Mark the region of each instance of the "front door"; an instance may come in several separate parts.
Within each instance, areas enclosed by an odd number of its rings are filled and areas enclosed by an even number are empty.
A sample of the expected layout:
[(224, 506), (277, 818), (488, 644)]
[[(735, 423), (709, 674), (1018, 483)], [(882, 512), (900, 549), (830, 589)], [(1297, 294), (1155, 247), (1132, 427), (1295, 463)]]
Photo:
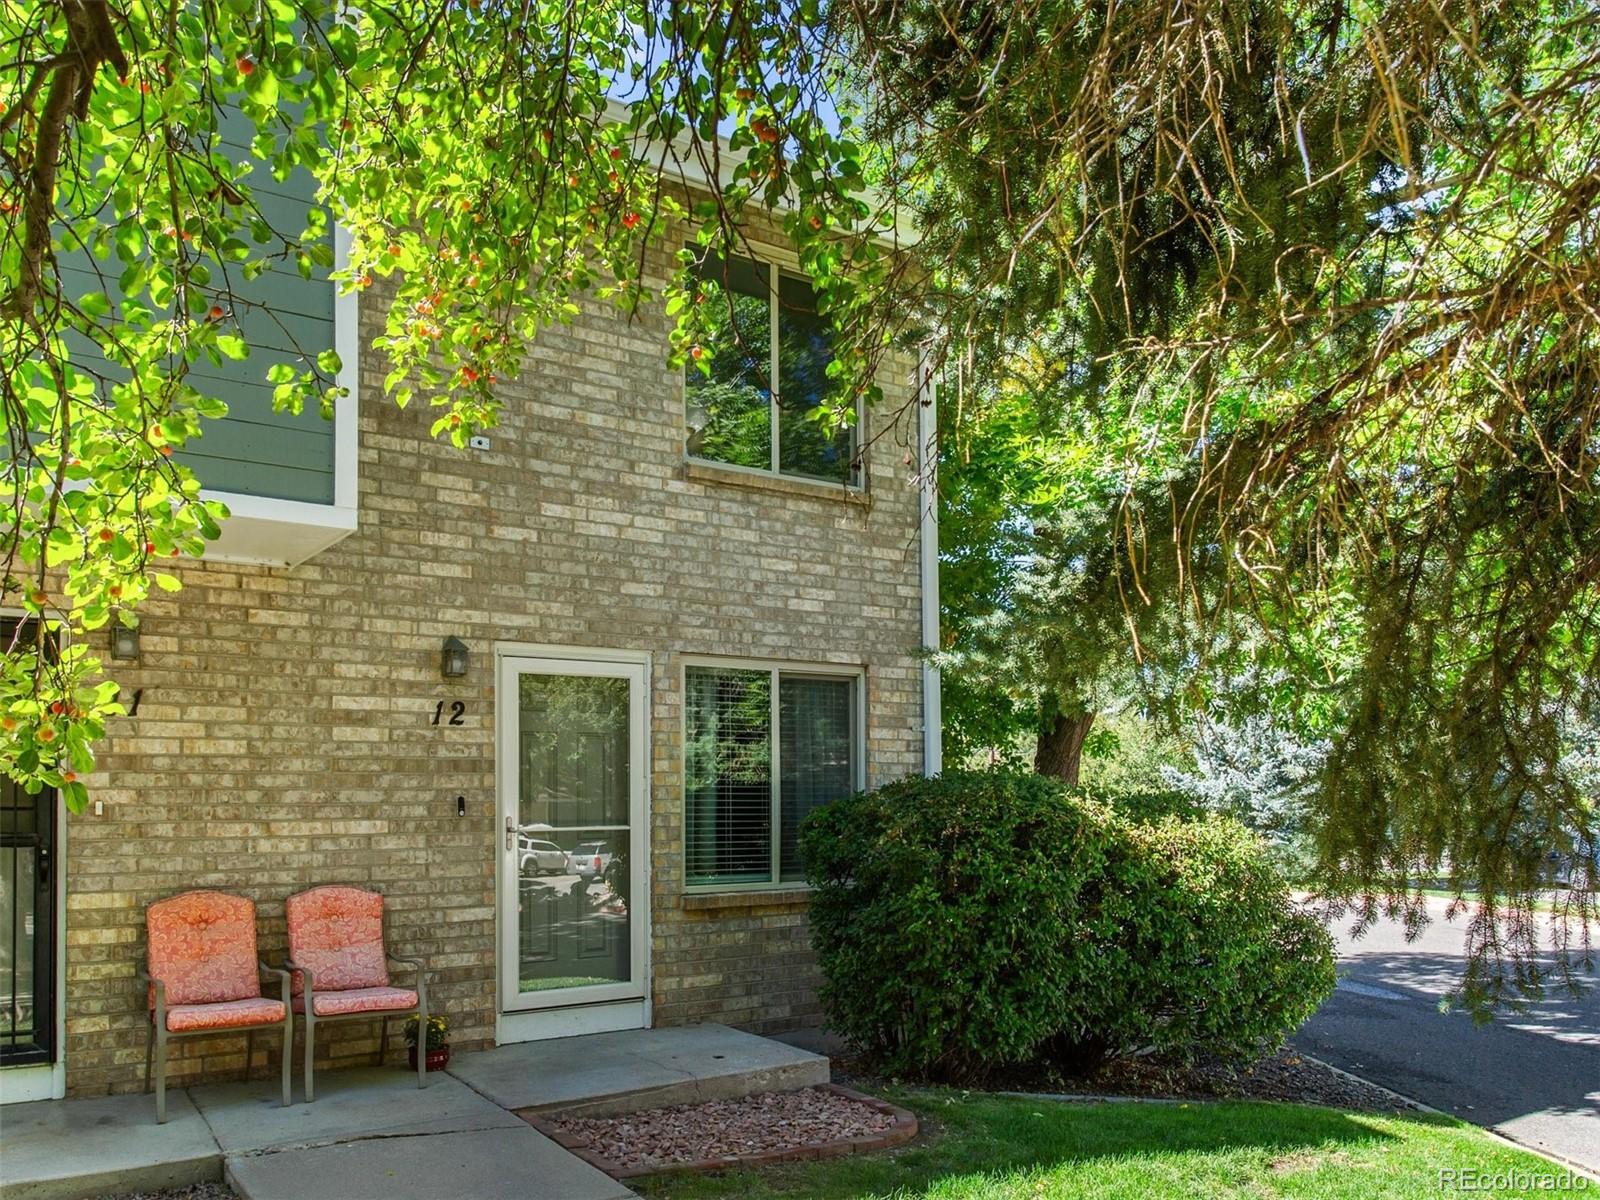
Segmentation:
[[(48, 787), (31, 796), (8, 778), (0, 779), (0, 1066), (52, 1063), (55, 1059), (55, 966), (56, 886), (56, 792)], [(0, 644), (10, 645), (18, 630), (15, 617), (0, 622)], [(31, 637), (31, 628), (23, 628), (20, 636)]]
[(646, 994), (646, 899), (649, 841), (646, 817), (648, 665), (643, 661), (502, 655), (497, 680), (500, 759), (500, 990), (502, 1011), (511, 1012), (643, 999)]

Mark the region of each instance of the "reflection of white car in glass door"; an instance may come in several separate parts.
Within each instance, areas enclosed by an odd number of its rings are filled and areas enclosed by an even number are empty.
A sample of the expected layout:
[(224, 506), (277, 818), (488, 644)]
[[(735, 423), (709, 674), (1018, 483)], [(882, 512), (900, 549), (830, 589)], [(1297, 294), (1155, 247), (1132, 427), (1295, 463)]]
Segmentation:
[(570, 856), (553, 842), (521, 833), (519, 837), (519, 864), (521, 874), (570, 873), (573, 869), (573, 864)]

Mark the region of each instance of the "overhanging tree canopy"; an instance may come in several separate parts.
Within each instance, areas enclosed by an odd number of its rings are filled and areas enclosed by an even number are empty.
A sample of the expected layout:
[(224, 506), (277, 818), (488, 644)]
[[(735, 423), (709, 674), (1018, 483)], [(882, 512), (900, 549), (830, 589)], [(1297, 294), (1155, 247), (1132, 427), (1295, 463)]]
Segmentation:
[[(1073, 0), (534, 4), (408, 0), (383, 6), (53, 0), (0, 7), (1, 319), (9, 438), (6, 601), (86, 629), (130, 613), (164, 555), (200, 552), (217, 518), (166, 455), (218, 409), (186, 377), (202, 356), (238, 354), (225, 276), (273, 259), (316, 266), (320, 217), (287, 229), (262, 220), (239, 162), (218, 137), (220, 114), (235, 107), (254, 125), (253, 161), (309, 168), (352, 239), (348, 286), (394, 278), (384, 337), (392, 394), (439, 405), (436, 433), (460, 441), (494, 416), (495, 381), (513, 373), (528, 342), (591, 291), (627, 307), (644, 300), (640, 255), (676, 219), (705, 243), (730, 242), (741, 213), (777, 206), (836, 335), (842, 411), (895, 336), (965, 366), (968, 381), (1041, 342), (1091, 496), (1114, 497), (1185, 479), (1168, 546), (1179, 596), (1199, 545), (1228, 569), (1218, 588), (1258, 615), (1299, 677), (1345, 681), (1326, 708), (1337, 728), (1322, 797), (1325, 881), (1335, 890), (1396, 887), (1443, 859), (1491, 897), (1526, 897), (1538, 869), (1531, 827), (1586, 845), (1595, 806), (1560, 770), (1562, 720), (1600, 704), (1600, 405), (1597, 400), (1600, 238), (1600, 34), (1583, 0), (1078, 3)], [(4, 660), (4, 769), (33, 786), (62, 785), (74, 803), (111, 698), (81, 640), (54, 662), (35, 645), (9, 647)], [(127, 303), (61, 287), (60, 254), (100, 252)], [(666, 296), (681, 359), (702, 323), (687, 267)], [(331, 361), (273, 379), (285, 405), (328, 400)], [(66, 335), (90, 339), (122, 373), (119, 383), (80, 370)], [(710, 183), (699, 193), (671, 188), (676, 160)], [(917, 244), (891, 257), (879, 239), (914, 227)]]
[[(1291, 701), (1332, 744), (1316, 805), (1320, 883), (1332, 893), (1398, 896), (1435, 871), (1485, 895), (1465, 993), (1473, 1002), (1540, 985), (1536, 954), (1552, 944), (1528, 903), (1550, 849), (1580, 863), (1566, 915), (1592, 919), (1597, 797), (1561, 765), (1600, 701), (1600, 307), (1600, 30), (1585, 3), (1422, 3), (875, 5), (866, 19), (873, 138), (895, 143), (897, 180), (924, 196), (921, 260), (944, 287), (932, 299), (980, 421), (997, 397), (1006, 422), (1016, 411), (999, 382), (1018, 360), (1052, 365), (1028, 380), (1034, 421), (1016, 444), (1046, 444), (1066, 467), (1063, 499), (1121, 512), (1106, 528), (1127, 565), (1167, 587), (1129, 591), (1130, 630), (1155, 607), (1199, 622), (1186, 654), (1243, 613), (1264, 635), (1257, 677), (1296, 683)], [(1560, 974), (1588, 953), (1567, 923), (1556, 933)], [(1032, 582), (1085, 565), (1036, 541), (1043, 562)], [(1059, 606), (1054, 624), (1084, 635), (1091, 624)]]
[[(359, 7), (317, 0), (154, 4), (139, 0), (14, 0), (0, 8), (0, 334), (10, 455), (5, 478), (4, 601), (80, 632), (133, 616), (149, 586), (179, 587), (162, 560), (201, 553), (225, 513), (170, 456), (227, 407), (190, 377), (199, 365), (250, 356), (241, 286), (269, 267), (313, 272), (334, 266), (329, 214), (350, 232), (349, 262), (336, 275), (350, 289), (392, 279), (380, 348), (391, 366), (385, 388), (400, 405), (421, 394), (439, 410), (432, 432), (460, 444), (495, 418), (497, 381), (515, 375), (527, 344), (593, 295), (627, 310), (652, 298), (641, 269), (648, 246), (736, 244), (745, 210), (777, 213), (814, 280), (822, 309), (843, 318), (833, 353), (842, 377), (840, 412), (869, 382), (884, 338), (858, 297), (887, 274), (879, 216), (864, 204), (862, 151), (823, 103), (837, 65), (819, 43), (815, 5), (754, 4), (732, 10), (645, 3), (535, 4), (425, 0)], [(30, 786), (60, 786), (76, 810), (114, 694), (82, 638), (51, 654), (44, 621), (24, 624), (4, 655), (2, 767)], [(259, 368), (283, 407), (337, 403), (336, 354)], [(690, 268), (699, 251), (684, 253), (665, 300), (677, 319), (672, 350), (680, 362), (712, 321)], [(321, 194), (287, 217), (258, 193), (297, 169), (311, 172)]]

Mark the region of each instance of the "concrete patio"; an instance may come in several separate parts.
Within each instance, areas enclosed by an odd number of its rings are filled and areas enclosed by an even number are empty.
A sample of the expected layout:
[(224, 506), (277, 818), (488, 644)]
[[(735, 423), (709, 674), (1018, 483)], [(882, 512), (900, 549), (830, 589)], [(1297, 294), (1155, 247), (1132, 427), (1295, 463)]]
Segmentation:
[(522, 1043), (458, 1057), (424, 1089), (415, 1088), (415, 1076), (398, 1066), (334, 1072), (320, 1078), (316, 1103), (279, 1107), (275, 1080), (213, 1085), (169, 1092), (170, 1122), (156, 1125), (152, 1097), (141, 1095), (32, 1103), (0, 1109), (0, 1194), (7, 1200), (71, 1200), (224, 1178), (246, 1200), (447, 1200), (454, 1197), (475, 1200), (623, 1200), (634, 1193), (540, 1135), (516, 1115), (520, 1111), (579, 1110), (615, 1113), (660, 1105), (808, 1086), (829, 1080), (826, 1057), (715, 1024)]

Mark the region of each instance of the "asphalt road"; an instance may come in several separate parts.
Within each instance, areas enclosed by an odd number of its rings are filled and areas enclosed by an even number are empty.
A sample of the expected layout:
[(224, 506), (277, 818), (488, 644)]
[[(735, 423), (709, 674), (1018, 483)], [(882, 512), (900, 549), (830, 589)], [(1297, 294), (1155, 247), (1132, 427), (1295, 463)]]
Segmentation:
[(1384, 922), (1354, 940), (1338, 925), (1341, 978), (1336, 992), (1292, 1040), (1300, 1050), (1466, 1120), (1495, 1130), (1527, 1146), (1564, 1158), (1600, 1175), (1600, 986), (1591, 985), (1578, 997), (1559, 989), (1525, 1013), (1504, 1014), (1487, 1026), (1476, 1026), (1462, 1011), (1440, 1013), (1437, 1003), (1458, 977), (1463, 960), (1464, 918), (1445, 922), (1443, 901), (1430, 905), (1435, 920), (1409, 944), (1397, 923)]

